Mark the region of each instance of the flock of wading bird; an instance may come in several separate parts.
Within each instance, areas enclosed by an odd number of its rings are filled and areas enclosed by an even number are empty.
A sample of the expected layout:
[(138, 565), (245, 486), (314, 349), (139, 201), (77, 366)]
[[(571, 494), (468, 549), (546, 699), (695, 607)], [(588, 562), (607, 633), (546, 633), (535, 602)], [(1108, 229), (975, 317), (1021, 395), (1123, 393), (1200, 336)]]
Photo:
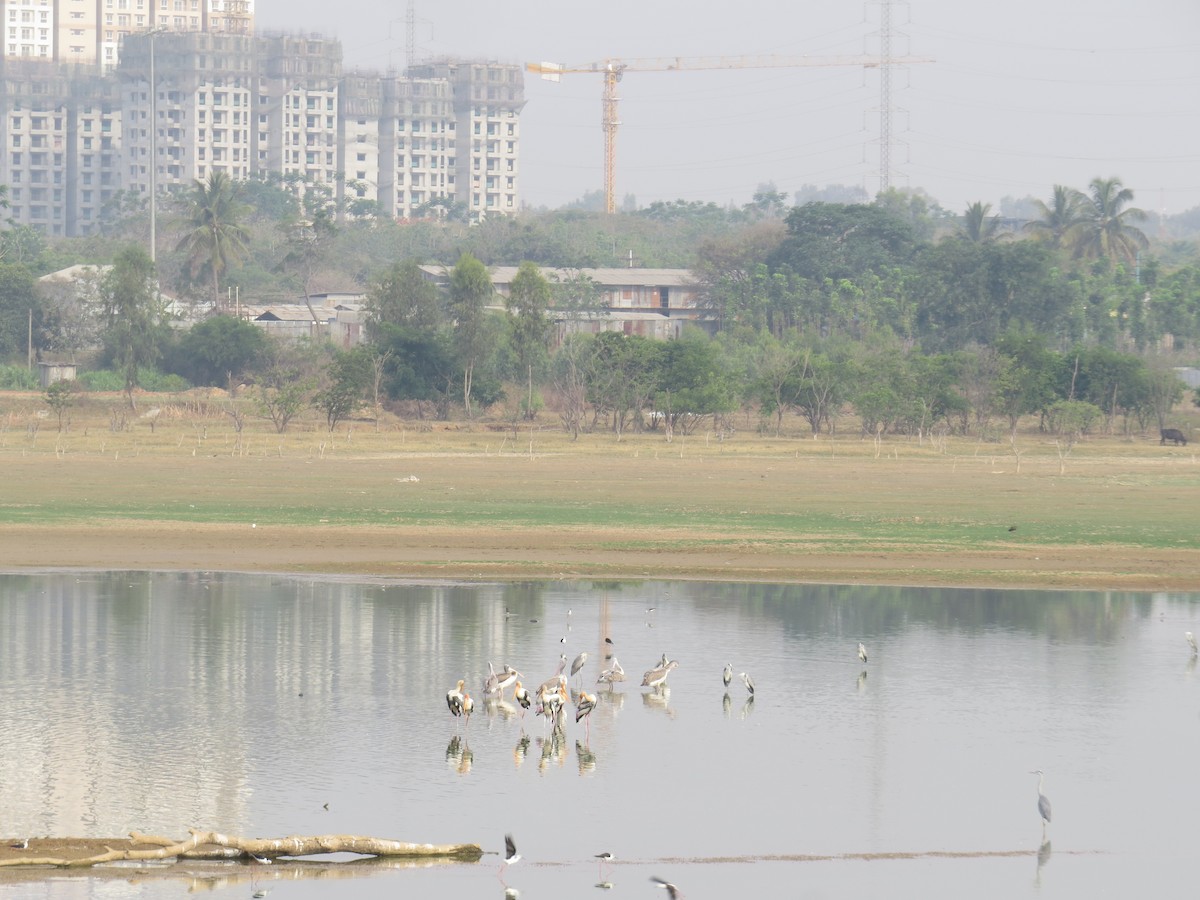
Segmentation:
[[(563, 732), (568, 703), (574, 705), (576, 723), (585, 722), (585, 740), (590, 739), (590, 715), (597, 705), (598, 696), (583, 689), (568, 690), (567, 655), (560, 654), (556, 672), (531, 694), (521, 681), (523, 674), (507, 663), (499, 673), (489, 661), (489, 674), (483, 683), (482, 692), (486, 702), (502, 703), (505, 692), (512, 688), (512, 701), (520, 707), (522, 715), (533, 706), (537, 715), (544, 716), (546, 725), (558, 736)], [(474, 701), (465, 687), (465, 678), (446, 693), (447, 704), (452, 715), (468, 722), (474, 710)], [(644, 673), (641, 685), (659, 693), (664, 689), (670, 674), (680, 664), (663, 653), (658, 663)], [(1043, 842), (1039, 855), (1039, 862), (1049, 853), (1045, 830), (1052, 817), (1051, 803), (1044, 793), (1045, 773), (1041, 770), (1033, 770), (1039, 778), (1037, 792), (1037, 810), (1043, 826)], [(595, 682), (612, 690), (614, 684), (626, 681), (626, 673), (614, 655), (610, 653), (605, 658), (611, 664), (601, 671)], [(497, 874), (503, 882), (503, 872), (521, 859), (511, 835), (505, 835), (505, 855)], [(671, 900), (684, 897), (677, 885), (654, 875), (650, 880), (664, 890)], [(579, 677), (588, 660), (588, 652), (581, 652), (570, 664), (570, 677)], [(748, 693), (747, 705), (753, 704), (755, 691), (754, 679), (745, 671), (738, 674)], [(1196, 637), (1189, 631), (1184, 634), (1194, 661), (1200, 652)], [(602, 870), (616, 858), (610, 851), (594, 854)], [(727, 690), (734, 677), (732, 664), (726, 664), (720, 676)], [(857, 656), (864, 665), (869, 661), (865, 644), (858, 642)], [(522, 744), (518, 744), (518, 754), (522, 755), (529, 742), (522, 727)], [(577, 740), (576, 748), (581, 758), (581, 770), (588, 754)], [(506, 886), (506, 897), (516, 897), (518, 892)], [(602, 880), (597, 887), (612, 887), (611, 883)], [(452, 749), (460, 739), (456, 736), (451, 743)], [(613, 642), (607, 637), (605, 642), (611, 647)], [(506, 610), (506, 617), (513, 615)]]
[[(493, 661), (488, 663), (489, 673), (482, 685), (481, 693), (486, 707), (493, 710), (506, 709), (511, 714), (519, 708), (522, 721), (529, 708), (543, 718), (543, 729), (551, 731), (551, 739), (543, 741), (543, 764), (561, 747), (569, 707), (573, 705), (576, 724), (584, 722), (585, 741), (576, 741), (576, 751), (580, 759), (581, 772), (594, 767), (594, 757), (586, 746), (590, 740), (590, 716), (600, 700), (597, 695), (582, 688), (582, 673), (590, 656), (585, 650), (575, 657), (568, 670), (566, 653), (560, 653), (555, 672), (532, 692), (521, 681), (525, 676), (509, 663), (497, 672)], [(466, 679), (460, 679), (446, 694), (447, 708), (455, 718), (468, 726), (475, 709), (475, 701), (466, 687)], [(656, 664), (644, 672), (641, 684), (662, 699), (670, 673), (680, 664), (664, 652)], [(626, 672), (614, 654), (606, 651), (605, 661), (608, 665), (599, 674), (595, 682), (611, 692), (615, 684), (627, 681)], [(456, 733), (447, 750), (447, 758), (454, 761), (461, 774), (469, 770), (472, 756)], [(504, 858), (497, 873), (502, 882), (504, 873), (521, 859), (512, 836), (506, 833)], [(684, 896), (676, 885), (655, 875), (650, 880), (673, 900)], [(753, 706), (756, 684), (748, 672), (740, 672), (738, 676), (747, 690), (746, 712)], [(726, 691), (724, 702), (727, 711), (730, 704), (728, 690), (734, 678), (733, 667), (729, 662), (722, 671), (721, 678)], [(600, 872), (616, 858), (609, 850), (593, 855), (599, 862)], [(523, 758), (530, 741), (522, 726), (522, 735), (516, 751), (518, 762)], [(857, 646), (858, 657), (865, 666), (869, 657), (864, 644), (860, 641)], [(505, 897), (516, 897), (519, 893), (505, 884)], [(569, 678), (578, 678), (578, 689), (569, 689)], [(612, 883), (602, 880), (596, 887), (612, 887)], [(606, 636), (607, 649), (612, 650), (614, 641)], [(515, 615), (506, 609), (505, 618)], [(511, 688), (511, 702), (505, 697)]]

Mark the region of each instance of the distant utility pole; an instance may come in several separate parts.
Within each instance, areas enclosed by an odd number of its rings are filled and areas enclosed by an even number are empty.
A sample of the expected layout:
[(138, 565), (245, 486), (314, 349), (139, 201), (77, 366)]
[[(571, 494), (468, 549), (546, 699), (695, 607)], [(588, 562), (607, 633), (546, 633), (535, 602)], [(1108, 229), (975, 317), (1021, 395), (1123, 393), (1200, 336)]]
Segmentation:
[(892, 94), (892, 73), (898, 67), (913, 62), (933, 62), (928, 59), (916, 59), (906, 55), (899, 57), (893, 52), (896, 37), (907, 39), (906, 34), (894, 32), (892, 16), (893, 0), (871, 0), (878, 3), (880, 8), (880, 27), (878, 33), (878, 68), (880, 73), (879, 126), (879, 170), (878, 174), (879, 192), (887, 191), (891, 186), (893, 173), (892, 160), (894, 108)]
[(408, 0), (406, 14), (406, 52), (405, 61), (406, 69), (410, 68), (414, 65), (415, 57), (415, 30), (416, 26), (415, 9), (415, 0)]
[(891, 87), (892, 43), (891, 0), (881, 0), (880, 51), (880, 130), (879, 167), (880, 193), (885, 192), (890, 188), (891, 174), (891, 143), (892, 109)]

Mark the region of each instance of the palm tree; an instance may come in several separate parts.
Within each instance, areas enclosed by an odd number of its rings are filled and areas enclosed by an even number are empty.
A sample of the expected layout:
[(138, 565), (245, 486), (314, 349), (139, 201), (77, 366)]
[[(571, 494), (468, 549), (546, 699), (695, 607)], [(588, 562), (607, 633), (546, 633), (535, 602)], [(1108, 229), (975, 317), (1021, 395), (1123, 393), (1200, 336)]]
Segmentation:
[(998, 232), (1000, 221), (998, 216), (988, 217), (991, 209), (991, 204), (978, 201), (967, 206), (963, 219), (962, 230), (963, 236), (972, 243), (987, 244), (996, 241), (999, 236)]
[(1023, 230), (1033, 233), (1036, 238), (1046, 241), (1055, 249), (1061, 248), (1070, 229), (1080, 221), (1081, 206), (1088, 202), (1087, 197), (1076, 190), (1062, 185), (1054, 185), (1052, 198), (1049, 204), (1039, 200), (1035, 201), (1041, 218), (1024, 223)]
[(1090, 196), (1083, 196), (1079, 212), (1079, 220), (1067, 232), (1067, 243), (1077, 258), (1097, 258), (1104, 257), (1131, 263), (1135, 262), (1139, 251), (1148, 247), (1149, 242), (1143, 231), (1128, 223), (1145, 220), (1145, 211), (1126, 205), (1134, 198), (1133, 190), (1124, 187), (1117, 177), (1107, 179), (1095, 178), (1090, 182)]
[(245, 207), (240, 202), (236, 185), (224, 172), (212, 171), (206, 181), (197, 179), (186, 199), (185, 231), (175, 250), (186, 253), (193, 278), (207, 267), (212, 279), (214, 303), (221, 307), (220, 284), (221, 275), (247, 252), (250, 232), (238, 222), (245, 212)]

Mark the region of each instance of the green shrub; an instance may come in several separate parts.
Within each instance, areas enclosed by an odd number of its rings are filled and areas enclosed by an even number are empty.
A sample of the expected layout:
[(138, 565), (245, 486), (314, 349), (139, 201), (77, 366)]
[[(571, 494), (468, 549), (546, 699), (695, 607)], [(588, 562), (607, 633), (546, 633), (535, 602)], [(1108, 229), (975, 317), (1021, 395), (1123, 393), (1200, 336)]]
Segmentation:
[(78, 374), (77, 380), (86, 390), (94, 392), (119, 392), (124, 390), (124, 380), (122, 376), (110, 370), (95, 370)]
[(0, 366), (0, 390), (36, 390), (39, 386), (37, 376), (27, 368), (22, 366)]
[[(184, 391), (191, 387), (190, 383), (181, 376), (173, 374), (164, 374), (153, 369), (141, 368), (138, 374), (138, 384), (142, 390), (159, 393), (172, 393)], [(120, 374), (110, 370), (97, 370), (79, 374), (78, 380), (86, 390), (100, 392), (119, 392), (124, 390), (124, 379)]]
[(140, 387), (149, 392), (175, 393), (187, 390), (192, 386), (185, 378), (176, 374), (165, 374), (151, 369), (139, 369), (138, 379)]

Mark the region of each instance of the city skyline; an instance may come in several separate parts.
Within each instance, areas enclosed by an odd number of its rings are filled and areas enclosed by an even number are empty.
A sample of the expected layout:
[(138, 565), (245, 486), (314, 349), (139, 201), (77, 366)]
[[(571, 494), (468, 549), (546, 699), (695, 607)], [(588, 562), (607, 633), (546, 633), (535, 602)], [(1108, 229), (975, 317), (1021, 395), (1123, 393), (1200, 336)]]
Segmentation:
[[(1100, 0), (1082, 17), (1071, 0), (1012, 0), (1001, 9), (982, 10), (948, 0), (891, 3), (894, 54), (931, 58), (934, 62), (892, 69), (892, 186), (922, 188), (951, 213), (978, 199), (998, 207), (1003, 197), (1049, 199), (1054, 183), (1083, 189), (1093, 177), (1120, 177), (1143, 209), (1175, 214), (1200, 206), (1200, 8), (1188, 0), (1150, 0), (1136, 7)], [(790, 196), (805, 185), (843, 184), (865, 188), (872, 196), (879, 184), (879, 78), (876, 70), (846, 67), (630, 73), (619, 83), (620, 118), (615, 171), (617, 204), (631, 194), (642, 207), (658, 199), (743, 204), (767, 181)], [(416, 57), (488, 58), (507, 63), (552, 62), (578, 65), (606, 59), (761, 55), (843, 57), (879, 51), (880, 2), (810, 8), (769, 0), (754, 0), (717, 11), (671, 0), (648, 5), (616, 0), (602, 6), (582, 8), (534, 0), (502, 8), (475, 0), (437, 5), (419, 0), (414, 5)], [(558, 207), (604, 187), (600, 75), (568, 74), (555, 84), (528, 73), (522, 124), (522, 202), (531, 207)], [(346, 68), (403, 69), (407, 39), (406, 4), (345, 0), (334, 7), (323, 0), (258, 0), (258, 28), (323, 32), (342, 40)]]

